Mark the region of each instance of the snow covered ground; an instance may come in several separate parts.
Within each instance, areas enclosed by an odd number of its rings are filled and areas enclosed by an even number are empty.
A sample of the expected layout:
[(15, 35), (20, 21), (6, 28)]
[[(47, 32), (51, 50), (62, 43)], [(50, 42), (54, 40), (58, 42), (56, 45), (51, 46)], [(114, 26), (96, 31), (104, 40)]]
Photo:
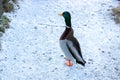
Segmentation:
[[(111, 9), (119, 5), (119, 2), (116, 0), (19, 0), (20, 9), (15, 11), (14, 13), (7, 14), (11, 20), (10, 26), (11, 25), (10, 29), (8, 29), (1, 39), (1, 45), (2, 45), (0, 53), (0, 80), (120, 80), (120, 25), (115, 23), (112, 18), (111, 13)], [(64, 57), (65, 57), (59, 46), (59, 38), (62, 33), (64, 30), (64, 20), (62, 17), (58, 16), (58, 13), (60, 13), (64, 11), (68, 11), (71, 13), (72, 17), (72, 23), (76, 38), (78, 39), (81, 45), (83, 56), (86, 61), (87, 62), (85, 67), (82, 67), (82, 66), (78, 64), (74, 64), (74, 66), (70, 67), (65, 66), (64, 64), (65, 60)]]

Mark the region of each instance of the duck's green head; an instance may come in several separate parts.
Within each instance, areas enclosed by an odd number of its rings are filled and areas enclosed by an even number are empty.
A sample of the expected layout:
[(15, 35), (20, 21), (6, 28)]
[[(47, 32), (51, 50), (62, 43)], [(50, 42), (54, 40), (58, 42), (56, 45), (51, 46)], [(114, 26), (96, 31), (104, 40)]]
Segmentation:
[(61, 14), (59, 14), (59, 15), (64, 17), (66, 25), (66, 26), (70, 28), (71, 26), (71, 16), (69, 12), (67, 11), (66, 11)]

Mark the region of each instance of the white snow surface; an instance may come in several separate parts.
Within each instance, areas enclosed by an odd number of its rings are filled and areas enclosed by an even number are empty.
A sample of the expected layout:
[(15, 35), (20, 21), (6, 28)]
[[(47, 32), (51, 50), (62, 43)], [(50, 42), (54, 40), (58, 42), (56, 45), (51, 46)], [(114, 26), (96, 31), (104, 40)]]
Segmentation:
[[(11, 26), (1, 38), (1, 45), (2, 45), (0, 53), (0, 80), (120, 80), (120, 25), (115, 23), (111, 14), (112, 12), (111, 8), (118, 6), (119, 2), (116, 0), (19, 0), (19, 4), (20, 8), (14, 12), (6, 14), (10, 19), (11, 21), (10, 26)], [(59, 38), (64, 30), (65, 23), (63, 17), (58, 16), (59, 12), (60, 13), (64, 11), (68, 11), (71, 13), (72, 19), (72, 26), (74, 30), (74, 34), (80, 43), (82, 51), (82, 54), (87, 63), (86, 63), (85, 67), (82, 66), (78, 64), (75, 64), (71, 67), (69, 67), (64, 64), (65, 60), (65, 57), (59, 45)]]

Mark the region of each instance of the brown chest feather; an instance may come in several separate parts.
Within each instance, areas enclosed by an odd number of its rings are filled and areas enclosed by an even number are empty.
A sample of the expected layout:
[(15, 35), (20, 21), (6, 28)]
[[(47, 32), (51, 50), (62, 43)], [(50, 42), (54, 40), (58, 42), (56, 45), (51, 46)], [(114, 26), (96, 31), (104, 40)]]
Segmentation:
[(62, 35), (61, 34), (60, 40), (69, 39), (67, 38), (73, 37), (73, 29), (71, 28), (66, 28)]

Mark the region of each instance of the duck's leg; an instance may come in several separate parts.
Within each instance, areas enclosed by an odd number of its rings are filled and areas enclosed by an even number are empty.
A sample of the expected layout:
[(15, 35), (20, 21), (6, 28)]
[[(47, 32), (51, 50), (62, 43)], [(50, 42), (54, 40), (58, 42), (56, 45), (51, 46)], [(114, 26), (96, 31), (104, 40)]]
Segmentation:
[(73, 66), (73, 64), (69, 58), (66, 58), (66, 63), (64, 63), (68, 66)]

